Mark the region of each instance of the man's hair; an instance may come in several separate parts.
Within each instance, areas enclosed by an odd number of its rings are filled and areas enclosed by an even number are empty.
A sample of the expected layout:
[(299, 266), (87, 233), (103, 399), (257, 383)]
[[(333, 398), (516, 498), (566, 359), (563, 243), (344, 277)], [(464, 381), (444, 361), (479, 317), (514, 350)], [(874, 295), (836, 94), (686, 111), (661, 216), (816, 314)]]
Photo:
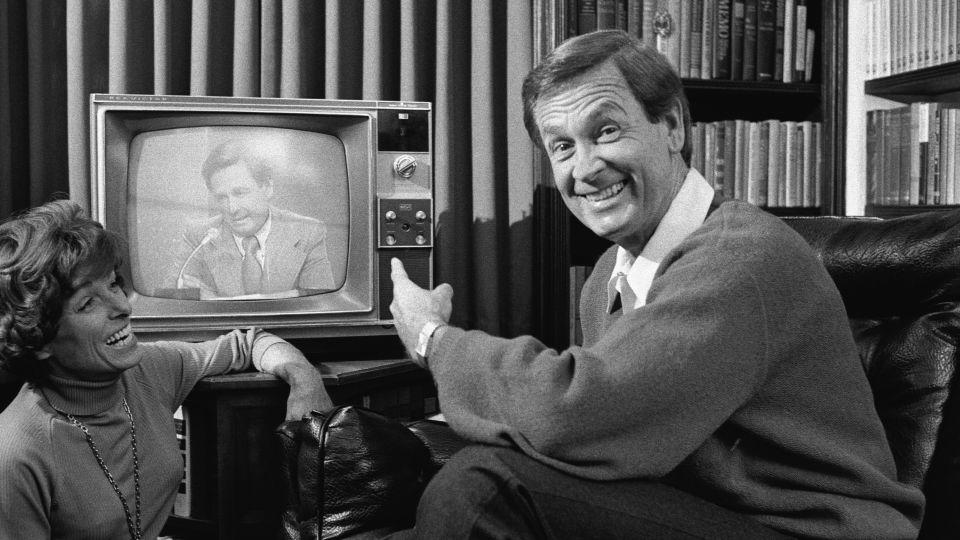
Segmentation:
[(241, 164), (245, 166), (259, 186), (263, 186), (273, 181), (273, 166), (256, 148), (244, 141), (238, 140), (228, 140), (216, 146), (203, 163), (201, 171), (206, 187), (210, 189), (210, 179), (216, 172), (237, 164)]
[(680, 154), (689, 167), (691, 156), (690, 116), (689, 108), (680, 77), (664, 56), (654, 49), (643, 44), (639, 39), (619, 30), (606, 30), (588, 33), (567, 40), (547, 55), (543, 62), (530, 72), (523, 83), (522, 94), (525, 126), (531, 139), (539, 146), (543, 144), (533, 111), (541, 97), (548, 92), (608, 61), (618, 68), (635, 98), (642, 106), (649, 122), (657, 123), (664, 120), (666, 113), (676, 106), (680, 106), (685, 140)]
[(56, 337), (64, 303), (75, 292), (74, 285), (79, 280), (99, 278), (118, 268), (122, 263), (120, 240), (116, 235), (107, 231), (98, 223), (83, 216), (83, 210), (75, 203), (59, 199), (29, 210), (0, 224), (0, 367), (35, 383), (42, 383), (49, 371), (48, 362), (36, 354)]

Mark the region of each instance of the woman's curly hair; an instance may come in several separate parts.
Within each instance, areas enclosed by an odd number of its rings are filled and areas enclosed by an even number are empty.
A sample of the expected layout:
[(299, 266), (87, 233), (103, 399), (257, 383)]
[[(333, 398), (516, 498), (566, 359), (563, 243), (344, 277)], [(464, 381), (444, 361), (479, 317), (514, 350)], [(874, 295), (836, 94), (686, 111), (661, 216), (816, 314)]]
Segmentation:
[(46, 355), (38, 355), (56, 336), (64, 302), (75, 292), (74, 284), (81, 278), (96, 278), (118, 268), (123, 261), (118, 237), (107, 231), (98, 223), (84, 216), (82, 208), (75, 203), (65, 200), (58, 200), (39, 206), (0, 224), (0, 367), (35, 383), (42, 382), (49, 371)]

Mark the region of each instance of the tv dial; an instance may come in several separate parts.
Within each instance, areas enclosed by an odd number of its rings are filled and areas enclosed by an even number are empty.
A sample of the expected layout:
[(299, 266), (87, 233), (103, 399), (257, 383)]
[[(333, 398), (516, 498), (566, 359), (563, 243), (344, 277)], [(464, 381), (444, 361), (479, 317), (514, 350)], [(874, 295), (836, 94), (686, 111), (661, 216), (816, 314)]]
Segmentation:
[(432, 228), (431, 205), (430, 199), (397, 198), (399, 199), (385, 198), (379, 200), (379, 247), (384, 248), (423, 248), (430, 247), (432, 243)]
[(391, 222), (396, 220), (397, 216), (396, 212), (392, 210), (388, 210), (385, 214), (384, 216), (386, 221)]
[(396, 173), (403, 178), (409, 178), (413, 176), (418, 164), (415, 157), (405, 154), (398, 157), (394, 160), (393, 167)]
[(421, 210), (418, 210), (415, 215), (415, 217), (416, 221), (421, 222), (425, 221), (427, 216), (425, 212)]

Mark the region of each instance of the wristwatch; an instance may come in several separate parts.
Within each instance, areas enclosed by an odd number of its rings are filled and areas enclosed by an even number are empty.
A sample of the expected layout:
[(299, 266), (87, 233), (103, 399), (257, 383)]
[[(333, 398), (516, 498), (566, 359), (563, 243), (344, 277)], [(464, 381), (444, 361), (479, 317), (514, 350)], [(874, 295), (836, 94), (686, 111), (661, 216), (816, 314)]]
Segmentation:
[(443, 322), (433, 321), (429, 321), (424, 324), (419, 333), (417, 345), (415, 349), (416, 353), (423, 362), (426, 362), (427, 358), (427, 353), (431, 339), (436, 330), (441, 327), (447, 324)]

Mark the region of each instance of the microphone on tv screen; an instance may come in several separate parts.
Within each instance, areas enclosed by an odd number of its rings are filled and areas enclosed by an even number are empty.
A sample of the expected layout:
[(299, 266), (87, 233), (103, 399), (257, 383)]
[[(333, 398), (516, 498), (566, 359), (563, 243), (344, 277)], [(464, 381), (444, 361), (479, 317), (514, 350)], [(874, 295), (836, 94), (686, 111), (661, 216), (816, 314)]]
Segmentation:
[(203, 246), (220, 237), (220, 233), (219, 228), (211, 227), (207, 232), (203, 239), (200, 242), (192, 251), (181, 266), (178, 273), (177, 284), (177, 288), (179, 289), (183, 288), (183, 275), (187, 266), (191, 260)]

